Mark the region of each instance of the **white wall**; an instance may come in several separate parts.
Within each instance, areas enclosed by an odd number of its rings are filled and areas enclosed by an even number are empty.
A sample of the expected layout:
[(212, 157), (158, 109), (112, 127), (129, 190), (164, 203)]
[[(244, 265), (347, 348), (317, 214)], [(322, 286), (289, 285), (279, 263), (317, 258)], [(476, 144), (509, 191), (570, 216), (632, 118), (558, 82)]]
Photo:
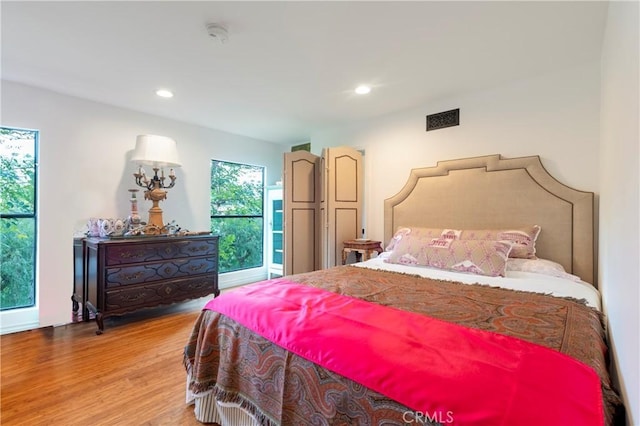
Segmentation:
[(640, 425), (640, 381), (639, 377), (640, 353), (639, 347), (640, 335), (640, 274), (639, 265), (640, 215), (639, 202), (640, 181), (638, 171), (640, 165), (639, 94), (640, 62), (639, 2), (610, 2), (602, 56), (602, 94), (600, 155), (601, 159), (600, 188), (600, 280), (616, 372), (627, 410), (627, 424)]
[[(453, 98), (346, 127), (313, 133), (311, 138), (312, 148), (347, 145), (365, 149), (365, 177), (366, 233), (368, 238), (383, 239), (383, 202), (403, 188), (411, 168), (435, 165), (437, 161), (501, 153), (505, 157), (540, 155), (543, 163), (549, 172), (562, 182), (577, 189), (598, 192), (598, 168), (600, 80), (599, 63), (590, 63), (579, 67)], [(460, 107), (460, 126), (426, 132), (426, 115)]]
[[(88, 217), (127, 217), (129, 210), (129, 188), (136, 188), (132, 175), (136, 167), (129, 162), (137, 134), (157, 134), (172, 137), (177, 141), (182, 167), (176, 169), (177, 179), (176, 186), (168, 191), (167, 200), (161, 202), (165, 222), (175, 219), (182, 228), (192, 230), (209, 230), (210, 159), (217, 159), (266, 166), (268, 185), (281, 178), (283, 146), (80, 99), (7, 81), (2, 81), (2, 125), (39, 130), (39, 191), (38, 270), (40, 326), (70, 322), (73, 275), (72, 243), (74, 232), (82, 230)], [(144, 218), (151, 203), (140, 198), (139, 207)]]

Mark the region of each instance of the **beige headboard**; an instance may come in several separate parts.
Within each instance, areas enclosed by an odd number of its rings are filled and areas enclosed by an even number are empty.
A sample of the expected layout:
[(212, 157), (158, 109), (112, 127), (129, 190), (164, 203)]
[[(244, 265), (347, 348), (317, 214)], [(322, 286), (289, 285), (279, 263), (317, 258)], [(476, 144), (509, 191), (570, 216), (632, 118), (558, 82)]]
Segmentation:
[(413, 169), (406, 184), (398, 194), (385, 200), (385, 244), (398, 227), (436, 227), (460, 229), (495, 229), (538, 224), (542, 229), (536, 244), (538, 257), (553, 260), (563, 265), (566, 271), (579, 276), (585, 281), (596, 285), (596, 266), (594, 254), (594, 194), (573, 189), (560, 183), (545, 170), (538, 156), (505, 159), (498, 155), (487, 156), (437, 162), (437, 166)]

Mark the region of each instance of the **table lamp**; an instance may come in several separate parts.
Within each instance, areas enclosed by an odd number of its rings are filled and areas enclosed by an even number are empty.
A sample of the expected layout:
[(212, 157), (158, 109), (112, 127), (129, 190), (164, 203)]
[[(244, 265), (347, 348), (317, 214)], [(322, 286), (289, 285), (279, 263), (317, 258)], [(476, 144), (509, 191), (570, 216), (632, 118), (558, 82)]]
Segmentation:
[[(165, 227), (162, 216), (162, 210), (159, 206), (159, 202), (167, 197), (167, 190), (175, 185), (176, 177), (173, 167), (181, 167), (178, 157), (176, 141), (168, 137), (153, 135), (138, 135), (134, 152), (131, 161), (138, 164), (138, 171), (134, 174), (136, 185), (146, 189), (144, 193), (145, 200), (152, 200), (152, 206), (149, 211), (149, 218), (144, 234), (159, 234), (164, 233)], [(151, 166), (154, 172), (153, 177), (148, 178), (142, 166)], [(165, 167), (169, 168), (168, 177), (170, 182), (166, 183)]]

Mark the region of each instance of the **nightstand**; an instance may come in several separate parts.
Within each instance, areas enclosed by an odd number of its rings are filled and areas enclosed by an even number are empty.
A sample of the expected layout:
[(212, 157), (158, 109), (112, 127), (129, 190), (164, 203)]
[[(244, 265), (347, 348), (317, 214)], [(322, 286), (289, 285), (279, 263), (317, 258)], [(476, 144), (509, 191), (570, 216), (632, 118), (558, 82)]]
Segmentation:
[(345, 266), (349, 253), (354, 252), (356, 257), (357, 262), (369, 260), (375, 251), (379, 254), (383, 252), (381, 245), (381, 241), (375, 241), (368, 239), (355, 239), (353, 240), (347, 240), (343, 242), (342, 263)]

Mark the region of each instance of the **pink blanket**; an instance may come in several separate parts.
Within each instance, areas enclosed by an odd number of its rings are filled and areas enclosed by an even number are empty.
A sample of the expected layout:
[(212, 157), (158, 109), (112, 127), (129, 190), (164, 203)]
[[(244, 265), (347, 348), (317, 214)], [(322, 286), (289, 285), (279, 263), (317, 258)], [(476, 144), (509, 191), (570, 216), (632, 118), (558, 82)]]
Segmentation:
[(603, 425), (603, 410), (599, 377), (590, 367), (556, 351), (508, 336), (464, 327), (421, 315), (382, 306), (311, 287), (279, 279), (246, 286), (212, 299), (205, 307), (232, 318), (256, 333), (288, 350), (395, 400), (408, 407), (407, 420), (422, 418), (452, 424), (495, 425), (560, 424)]

